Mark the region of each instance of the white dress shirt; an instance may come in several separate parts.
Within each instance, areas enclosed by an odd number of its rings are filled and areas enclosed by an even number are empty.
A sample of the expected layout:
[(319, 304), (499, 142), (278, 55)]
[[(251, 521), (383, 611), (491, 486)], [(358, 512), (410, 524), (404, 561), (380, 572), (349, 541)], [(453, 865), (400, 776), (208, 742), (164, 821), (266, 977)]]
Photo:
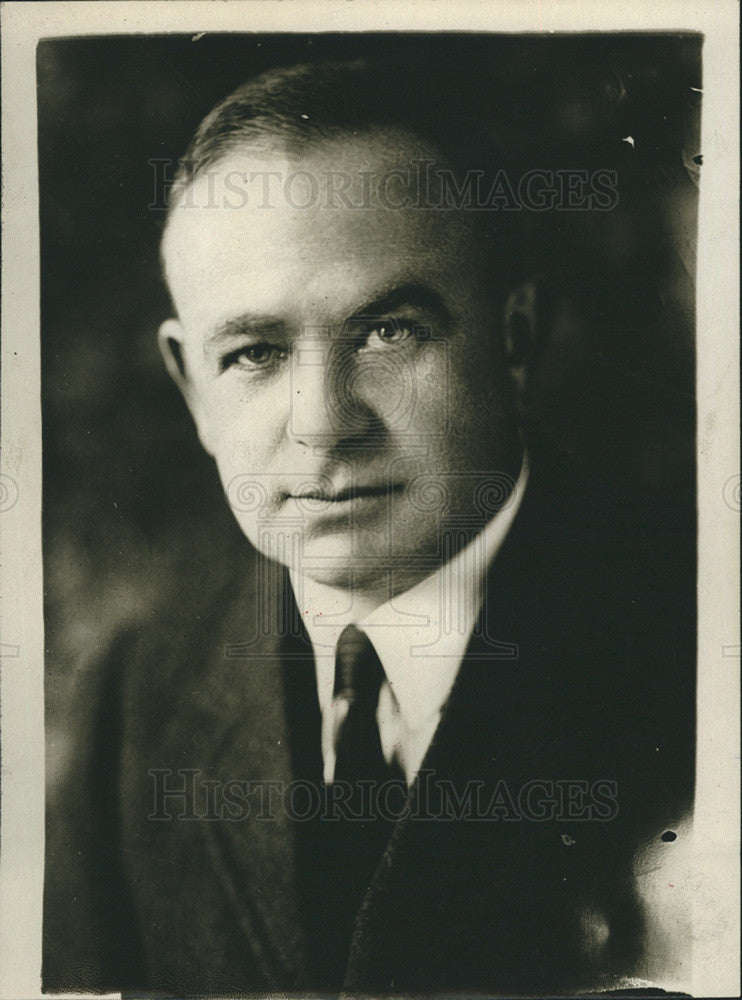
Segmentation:
[(378, 606), (353, 592), (331, 588), (291, 571), (292, 586), (312, 644), (315, 659), (319, 705), (322, 713), (322, 747), (325, 781), (332, 782), (335, 764), (330, 707), (333, 701), (336, 645), (342, 630), (351, 622), (367, 633), (379, 657), (386, 676), (379, 695), (377, 714), (382, 749), (388, 763), (395, 759), (411, 786), (426, 754), (457, 675), (484, 599), (486, 573), (502, 544), (519, 508), (528, 477), (528, 459), (526, 454), (510, 500), (466, 547), (420, 583)]

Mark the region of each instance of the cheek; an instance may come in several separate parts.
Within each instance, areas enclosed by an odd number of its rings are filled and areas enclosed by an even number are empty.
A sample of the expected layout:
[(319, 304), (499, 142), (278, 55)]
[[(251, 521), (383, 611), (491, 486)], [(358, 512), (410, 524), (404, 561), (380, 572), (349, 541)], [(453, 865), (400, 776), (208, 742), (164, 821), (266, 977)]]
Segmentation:
[(447, 342), (439, 342), (408, 353), (392, 353), (375, 360), (363, 374), (366, 389), (365, 396), (388, 430), (400, 443), (405, 442), (413, 447), (423, 444), (427, 449), (450, 432), (450, 362)]
[(450, 342), (442, 342), (437, 348), (434, 354), (428, 357), (419, 365), (408, 396), (410, 403), (406, 429), (413, 444), (417, 442), (425, 444), (432, 453), (445, 454), (450, 451), (460, 453), (463, 438), (467, 443), (475, 436), (482, 436), (485, 419), (482, 392), (482, 371), (463, 366), (455, 354), (455, 346)]
[(478, 339), (453, 357), (450, 379), (452, 409), (459, 414), (459, 422), (479, 427), (479, 435), (486, 435), (488, 429), (500, 429), (509, 405), (512, 389), (507, 377), (503, 360), (495, 345), (488, 340)]
[(282, 408), (279, 403), (279, 394), (276, 390), (256, 389), (244, 385), (238, 377), (232, 377), (227, 373), (207, 386), (203, 394), (204, 412), (214, 444), (215, 455), (220, 461), (233, 465), (257, 465), (269, 454), (281, 438), (285, 423), (281, 416)]
[(514, 414), (496, 357), (483, 353), (474, 360), (472, 355), (462, 353), (457, 357), (452, 346), (445, 377), (437, 377), (431, 381), (429, 393), (421, 410), (425, 425), (437, 435), (430, 438), (429, 453), (431, 466), (455, 478), (462, 472), (461, 489), (467, 494), (473, 473), (480, 477), (500, 473), (505, 466), (515, 425)]
[(266, 541), (266, 526), (275, 516), (277, 508), (277, 490), (282, 478), (275, 474), (278, 435), (267, 425), (266, 414), (271, 411), (263, 407), (246, 407), (227, 420), (223, 414), (216, 427), (213, 454), (226, 501), (245, 536), (260, 551), (272, 558), (276, 558), (273, 545)]

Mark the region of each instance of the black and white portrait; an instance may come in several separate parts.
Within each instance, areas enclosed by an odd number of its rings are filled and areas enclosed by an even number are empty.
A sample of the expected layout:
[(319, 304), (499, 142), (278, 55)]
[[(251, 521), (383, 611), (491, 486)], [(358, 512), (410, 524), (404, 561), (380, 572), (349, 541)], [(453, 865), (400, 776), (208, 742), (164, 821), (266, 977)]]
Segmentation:
[(696, 786), (698, 641), (696, 248), (699, 193), (703, 188), (703, 34), (691, 31), (510, 34), (486, 31), (251, 31), (44, 37), (37, 46), (46, 795), (41, 978), (43, 993), (123, 993), (130, 996), (536, 996), (692, 994), (694, 929), (688, 863)]

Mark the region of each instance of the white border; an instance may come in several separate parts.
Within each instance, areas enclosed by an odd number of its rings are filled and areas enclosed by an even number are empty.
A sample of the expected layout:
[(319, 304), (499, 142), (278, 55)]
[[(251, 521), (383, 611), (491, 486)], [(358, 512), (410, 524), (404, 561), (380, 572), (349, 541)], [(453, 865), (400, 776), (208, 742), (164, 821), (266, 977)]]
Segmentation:
[(699, 732), (694, 871), (694, 996), (739, 996), (739, 583), (739, 267), (738, 4), (733, 0), (638, 2), (548, 0), (441, 3), (434, 0), (287, 0), (113, 1), (109, 2), (22, 2), (2, 5), (2, 66), (3, 112), (2, 474), (0, 495), (2, 636), (2, 806), (0, 870), (0, 996), (13, 1000), (40, 997), (41, 913), (44, 843), (44, 753), (41, 531), (41, 430), (39, 352), (39, 264), (35, 100), (35, 47), (40, 37), (121, 33), (265, 31), (470, 30), (474, 31), (697, 30), (704, 32), (703, 154), (698, 249), (698, 338), (699, 608), (700, 612), (698, 724)]

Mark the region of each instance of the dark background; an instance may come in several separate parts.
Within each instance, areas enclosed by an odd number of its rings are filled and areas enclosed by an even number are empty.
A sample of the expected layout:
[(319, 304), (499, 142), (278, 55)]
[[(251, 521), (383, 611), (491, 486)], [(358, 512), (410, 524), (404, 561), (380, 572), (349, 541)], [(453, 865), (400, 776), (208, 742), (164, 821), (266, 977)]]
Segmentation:
[(699, 143), (701, 37), (694, 35), (490, 36), (458, 35), (254, 35), (134, 36), (41, 41), (38, 51), (44, 491), (43, 504), (49, 777), (53, 783), (64, 758), (65, 733), (75, 721), (69, 681), (124, 622), (147, 614), (154, 600), (175, 599), (184, 581), (207, 577), (236, 532), (210, 460), (202, 453), (184, 406), (164, 371), (156, 345), (156, 329), (169, 310), (157, 257), (164, 212), (148, 208), (156, 200), (152, 159), (181, 157), (197, 124), (214, 103), (250, 76), (272, 66), (320, 58), (368, 57), (402, 87), (423, 65), (440, 79), (430, 104), (452, 102), (453, 88), (483, 129), (496, 129), (526, 168), (570, 167), (617, 170), (619, 205), (610, 212), (521, 213), (517, 250), (526, 267), (540, 270), (554, 306), (550, 340), (536, 366), (532, 391), (533, 425), (597, 471), (620, 479), (629, 493), (644, 488), (672, 504), (694, 502), (694, 286)]

